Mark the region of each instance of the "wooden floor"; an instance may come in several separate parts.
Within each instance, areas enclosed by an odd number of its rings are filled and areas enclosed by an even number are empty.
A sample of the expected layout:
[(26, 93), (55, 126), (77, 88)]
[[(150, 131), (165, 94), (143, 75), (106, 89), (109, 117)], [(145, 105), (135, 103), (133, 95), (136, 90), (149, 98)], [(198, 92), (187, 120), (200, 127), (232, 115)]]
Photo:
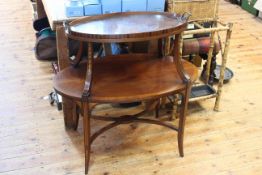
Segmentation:
[[(235, 77), (231, 82), (225, 85), (220, 112), (213, 112), (214, 100), (209, 100), (198, 103), (191, 104), (186, 124), (185, 151), (185, 158), (179, 158), (176, 138), (176, 134), (170, 130), (157, 126), (140, 124), (134, 124), (115, 128), (97, 139), (93, 145), (93, 152), (91, 156), (91, 166), (89, 174), (114, 175), (146, 175), (150, 174), (171, 175), (177, 174), (184, 175), (262, 175), (262, 58), (262, 21), (250, 15), (236, 6), (222, 0), (220, 8), (220, 16), (223, 21), (230, 21), (234, 23), (234, 29), (228, 65), (234, 71)], [(79, 175), (84, 174), (83, 135), (81, 126), (77, 132), (65, 130), (62, 115), (55, 107), (51, 107), (47, 101), (42, 99), (51, 91), (53, 74), (49, 62), (40, 62), (36, 60), (33, 51), (35, 39), (32, 27), (32, 17), (30, 1), (26, 0), (9, 0), (8, 2), (0, 0), (0, 19), (1, 23), (0, 32), (0, 161), (0, 175), (61, 175), (66, 174)]]

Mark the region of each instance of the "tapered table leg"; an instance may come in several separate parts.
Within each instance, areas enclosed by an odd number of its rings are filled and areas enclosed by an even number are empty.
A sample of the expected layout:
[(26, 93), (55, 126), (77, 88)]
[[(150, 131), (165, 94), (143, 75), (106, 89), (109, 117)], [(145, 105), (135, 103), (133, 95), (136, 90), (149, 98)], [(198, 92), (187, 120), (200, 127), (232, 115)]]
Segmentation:
[[(67, 45), (68, 41), (66, 36), (65, 31), (63, 26), (57, 26), (56, 30), (57, 42), (57, 54), (58, 58), (59, 72), (70, 65), (69, 62), (68, 46)], [(73, 110), (76, 110), (74, 101), (68, 98), (64, 97), (62, 97), (63, 105), (63, 111), (65, 123), (65, 127), (68, 129), (74, 129), (75, 127), (74, 118), (74, 114), (77, 112)]]
[(91, 147), (90, 142), (90, 113), (89, 106), (88, 102), (83, 102), (83, 120), (84, 136), (84, 141), (85, 157), (85, 174), (88, 174), (89, 167), (90, 153), (90, 145)]

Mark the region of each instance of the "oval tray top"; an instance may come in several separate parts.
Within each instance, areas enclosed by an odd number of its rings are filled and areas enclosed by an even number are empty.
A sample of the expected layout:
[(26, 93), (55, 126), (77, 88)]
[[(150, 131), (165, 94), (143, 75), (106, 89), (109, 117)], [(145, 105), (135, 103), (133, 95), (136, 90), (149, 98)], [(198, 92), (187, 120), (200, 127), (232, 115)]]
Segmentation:
[(70, 38), (78, 40), (94, 42), (125, 42), (142, 41), (154, 39), (161, 38), (176, 34), (182, 31), (186, 28), (187, 19), (179, 15), (171, 13), (157, 12), (128, 12), (126, 13), (115, 13), (103, 15), (88, 17), (73, 21), (69, 24), (67, 33)]

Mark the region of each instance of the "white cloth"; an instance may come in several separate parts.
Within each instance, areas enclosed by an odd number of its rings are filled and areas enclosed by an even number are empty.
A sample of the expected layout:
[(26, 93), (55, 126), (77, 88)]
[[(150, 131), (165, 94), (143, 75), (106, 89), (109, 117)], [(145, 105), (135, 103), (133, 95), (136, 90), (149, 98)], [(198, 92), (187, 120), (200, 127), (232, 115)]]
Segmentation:
[(260, 11), (262, 11), (262, 0), (257, 0), (256, 4), (255, 2), (254, 8), (255, 8)]

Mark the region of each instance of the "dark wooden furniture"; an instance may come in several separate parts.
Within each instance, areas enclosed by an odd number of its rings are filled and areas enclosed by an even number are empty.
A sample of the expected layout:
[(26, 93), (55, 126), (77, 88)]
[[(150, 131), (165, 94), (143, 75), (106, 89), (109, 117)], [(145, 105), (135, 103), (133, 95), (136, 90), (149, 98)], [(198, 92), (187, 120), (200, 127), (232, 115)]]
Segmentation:
[[(184, 156), (183, 147), (183, 140), (185, 120), (185, 115), (192, 82), (196, 80), (197, 76), (197, 70), (195, 66), (190, 63), (185, 61), (181, 61), (181, 33), (186, 29), (187, 21), (185, 17), (169, 13), (147, 12), (132, 12), (128, 13), (120, 13), (89, 17), (71, 22), (66, 28), (67, 34), (69, 38), (77, 40), (81, 42), (78, 56), (84, 49), (84, 42), (88, 42), (88, 57), (87, 62), (81, 62), (80, 56), (71, 62), (72, 66), (60, 71), (54, 78), (54, 89), (63, 96), (75, 102), (83, 115), (85, 154), (85, 172), (88, 173), (91, 143), (102, 133), (120, 124), (125, 124), (133, 122), (140, 122), (161, 125), (174, 130), (178, 132), (178, 145), (180, 156)], [(156, 57), (149, 54), (132, 54), (109, 56), (102, 58), (94, 58), (93, 51), (93, 43), (110, 43), (114, 42), (119, 43), (124, 42), (147, 41), (155, 39), (161, 39), (175, 35), (174, 47), (172, 55), (161, 58)], [(180, 93), (181, 97), (181, 107), (178, 127), (172, 124), (155, 119), (142, 117), (144, 113), (151, 109), (156, 109), (159, 102), (159, 98)], [(118, 103), (135, 102), (137, 101), (151, 101), (151, 108), (147, 108), (142, 112), (133, 116), (127, 115), (116, 117), (91, 115), (93, 103)], [(90, 118), (112, 122), (100, 130), (91, 135), (90, 126)], [(78, 114), (75, 114), (75, 121), (77, 127)]]

